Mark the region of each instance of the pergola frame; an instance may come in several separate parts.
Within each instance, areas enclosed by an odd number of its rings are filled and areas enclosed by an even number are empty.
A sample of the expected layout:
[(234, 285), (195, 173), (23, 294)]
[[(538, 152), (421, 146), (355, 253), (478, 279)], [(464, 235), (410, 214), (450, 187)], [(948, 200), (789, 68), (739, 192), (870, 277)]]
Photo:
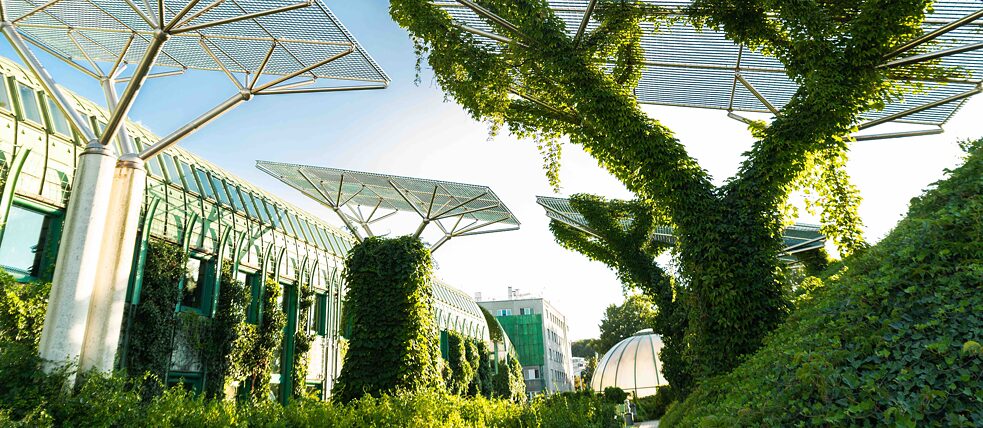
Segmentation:
[[(902, 56), (910, 51), (962, 27), (970, 25), (979, 27), (983, 31), (983, 7), (960, 18), (948, 20), (926, 18), (925, 24), (943, 26), (927, 32), (903, 45), (885, 57), (882, 68), (891, 68), (920, 63), (983, 49), (983, 43), (968, 43), (953, 47), (933, 50), (915, 55)], [(643, 61), (643, 65), (659, 67), (729, 71), (733, 72), (734, 80), (729, 94), (728, 117), (749, 124), (749, 119), (735, 113), (734, 101), (739, 84), (764, 106), (765, 110), (743, 110), (760, 113), (781, 114), (781, 110), (745, 77), (742, 72), (772, 73), (785, 75), (785, 69), (777, 67), (744, 66), (741, 61), (745, 46), (740, 46), (734, 65)], [(519, 31), (514, 24), (470, 0), (434, 0), (435, 5), (445, 8), (466, 8), (478, 16), (509, 31), (516, 39), (483, 29), (459, 23), (458, 28), (498, 43), (515, 44), (527, 49), (533, 41)], [(983, 79), (978, 76), (971, 79), (947, 78), (924, 80), (928, 82), (976, 85), (972, 89), (940, 99), (928, 101), (889, 115), (859, 123), (857, 128), (861, 130), (887, 123), (905, 123), (905, 119), (915, 114), (937, 107), (962, 101), (983, 91)], [(587, 32), (598, 0), (589, 0), (585, 7), (553, 6), (553, 11), (583, 13), (573, 38), (577, 44)], [(939, 134), (947, 117), (940, 123), (927, 124), (932, 128), (907, 131), (876, 134), (852, 135), (859, 141)], [(514, 94), (554, 112), (569, 114), (529, 96), (518, 90), (512, 90)], [(684, 7), (664, 7), (666, 14), (680, 15), (685, 13)], [(717, 108), (699, 105), (674, 104), (669, 105), (702, 108)]]
[(371, 226), (400, 212), (410, 212), (420, 217), (420, 222), (411, 236), (419, 238), (430, 224), (435, 224), (443, 235), (429, 247), (432, 253), (452, 238), (510, 231), (519, 229), (520, 223), (490, 188), (465, 184), (308, 166), (258, 161), (258, 168), (300, 191), (335, 212), (359, 242), (364, 239), (362, 232), (367, 236), (376, 236)]

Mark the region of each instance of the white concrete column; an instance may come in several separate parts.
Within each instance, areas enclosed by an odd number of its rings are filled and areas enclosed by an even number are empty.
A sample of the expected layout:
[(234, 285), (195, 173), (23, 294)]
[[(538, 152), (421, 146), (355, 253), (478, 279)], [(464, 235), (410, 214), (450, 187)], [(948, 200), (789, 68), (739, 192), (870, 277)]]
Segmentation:
[(82, 351), (91, 295), (96, 279), (105, 227), (105, 220), (110, 209), (110, 197), (116, 158), (110, 149), (93, 140), (80, 157), (66, 213), (65, 223), (60, 243), (45, 320), (40, 340), (39, 354), (46, 361), (45, 370), (51, 370), (68, 363), (76, 363)]
[(114, 173), (110, 203), (111, 208), (107, 217), (98, 273), (89, 308), (89, 314), (79, 368), (81, 371), (96, 370), (102, 372), (110, 372), (114, 369), (122, 324), (126, 293), (132, 269), (147, 176), (143, 161), (135, 154), (121, 156)]

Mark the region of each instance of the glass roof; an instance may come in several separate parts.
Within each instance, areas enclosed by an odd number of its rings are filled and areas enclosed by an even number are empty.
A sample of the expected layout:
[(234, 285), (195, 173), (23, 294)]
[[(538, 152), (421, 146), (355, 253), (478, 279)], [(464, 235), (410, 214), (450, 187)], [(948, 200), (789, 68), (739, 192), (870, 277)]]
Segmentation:
[[(776, 59), (744, 48), (727, 39), (723, 33), (708, 29), (698, 30), (683, 18), (667, 24), (657, 32), (651, 23), (643, 23), (644, 71), (635, 94), (640, 103), (765, 113), (772, 112), (750, 89), (755, 88), (772, 106), (780, 109), (789, 101), (798, 86), (786, 76), (782, 63)], [(979, 19), (935, 39), (935, 49), (976, 45), (976, 49), (944, 57), (938, 67), (961, 67), (974, 81), (941, 83), (937, 82), (923, 82), (925, 91), (918, 93), (907, 93), (904, 100), (889, 102), (883, 110), (867, 112), (862, 119), (870, 121), (978, 89), (983, 70), (983, 20)], [(983, 2), (976, 0), (939, 0), (934, 3), (924, 25), (926, 33), (953, 21), (982, 9)], [(929, 125), (942, 125), (954, 115), (967, 99), (960, 98), (899, 118), (893, 122)], [(454, 0), (434, 0), (435, 4), (443, 7), (458, 24), (508, 37), (513, 35), (501, 33), (467, 7)], [(578, 31), (590, 0), (548, 0), (555, 14), (564, 21), (568, 32), (573, 36)], [(645, 0), (645, 2), (665, 7), (670, 15), (683, 16), (681, 11), (691, 3), (687, 0)], [(598, 27), (598, 21), (590, 20), (586, 28), (588, 32)], [(493, 49), (496, 42), (477, 35)], [(739, 72), (747, 86), (735, 76)]]
[[(168, 0), (164, 2), (120, 0), (6, 0), (3, 12), (27, 40), (64, 59), (115, 63), (120, 57), (125, 62), (136, 63), (141, 60), (154, 33), (153, 27), (160, 19), (159, 4), (164, 5), (163, 22), (181, 16), (154, 65), (181, 69), (226, 70), (233, 72), (254, 73), (259, 69), (263, 75), (286, 75), (311, 67), (315, 67), (305, 74), (308, 78), (340, 79), (387, 83), (389, 78), (321, 1), (275, 0)], [(349, 51), (353, 52), (319, 66), (327, 59)]]
[(518, 226), (519, 221), (491, 189), (484, 186), (354, 171), (332, 168), (261, 161), (257, 161), (257, 167), (307, 195), (329, 206), (336, 207), (351, 205), (382, 208), (397, 211), (412, 211), (432, 220), (461, 217), (476, 221)]
[[(825, 247), (825, 236), (819, 232), (821, 226), (805, 223), (797, 223), (786, 228), (783, 235), (784, 243), (784, 253), (788, 255)], [(599, 238), (598, 234), (593, 231), (582, 214), (572, 207), (569, 199), (543, 196), (537, 196), (537, 203), (545, 209), (549, 218), (575, 228), (585, 233)], [(675, 242), (672, 228), (668, 226), (656, 226), (652, 236), (654, 240), (671, 244)]]

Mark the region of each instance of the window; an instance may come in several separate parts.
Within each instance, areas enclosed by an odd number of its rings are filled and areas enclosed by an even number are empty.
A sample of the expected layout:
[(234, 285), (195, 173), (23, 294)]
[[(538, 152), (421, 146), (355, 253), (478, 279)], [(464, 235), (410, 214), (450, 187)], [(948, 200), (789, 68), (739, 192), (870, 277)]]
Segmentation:
[(214, 175), (210, 175), (211, 182), (218, 199), (221, 203), (227, 206), (231, 205), (229, 198), (225, 190), (222, 180)]
[(245, 190), (239, 188), (239, 193), (242, 198), (242, 202), (244, 205), (246, 211), (250, 217), (256, 218), (260, 218), (257, 212), (252, 198), (250, 194)]
[(189, 256), (187, 264), (187, 275), (184, 280), (181, 305), (182, 309), (190, 309), (194, 311), (203, 313), (210, 309), (211, 288), (209, 286), (211, 275), (209, 273), (214, 263)]
[(499, 309), (497, 315), (500, 316), (508, 316), (512, 315), (512, 310), (510, 309)]
[(525, 307), (527, 308), (520, 308), (520, 315), (532, 315), (533, 313), (533, 308), (529, 307)]
[(4, 110), (9, 112), (13, 112), (13, 105), (11, 101), (10, 93), (8, 89), (8, 81), (0, 75), (0, 107)]
[(20, 83), (17, 83), (20, 100), (21, 109), (20, 113), (25, 119), (38, 124), (43, 124), (43, 121), (39, 104), (36, 92), (30, 87)]
[(202, 193), (199, 187), (197, 182), (194, 177), (194, 173), (190, 165), (182, 161), (177, 161), (181, 169), (181, 179), (185, 184), (186, 189), (192, 192), (200, 194)]
[(533, 380), (540, 379), (540, 373), (539, 369), (533, 368), (531, 368), (526, 370), (526, 380)]
[(3, 239), (0, 243), (0, 265), (16, 275), (35, 277), (40, 276), (44, 250), (47, 240), (51, 219), (43, 214), (14, 205), (10, 210), (7, 225), (17, 227), (5, 227)]
[(181, 176), (177, 169), (174, 158), (170, 155), (166, 153), (163, 153), (160, 155), (170, 182), (177, 184), (181, 183)]
[(202, 190), (201, 194), (205, 196), (214, 200), (215, 199), (215, 195), (209, 183), (208, 175), (202, 170), (198, 168), (195, 168), (196, 176), (197, 176), (200, 187)]
[(314, 310), (314, 314), (312, 320), (311, 330), (322, 336), (326, 335), (327, 305), (327, 295), (322, 293), (317, 293), (315, 297)]
[(239, 271), (239, 275), (240, 281), (242, 281), (250, 292), (250, 298), (246, 313), (246, 323), (258, 324), (260, 311), (261, 297), (262, 299), (261, 292), (262, 292), (259, 273), (248, 273)]
[(66, 117), (50, 97), (45, 97), (46, 105), (51, 121), (50, 121), (52, 130), (56, 133), (68, 137), (72, 137), (72, 129)]

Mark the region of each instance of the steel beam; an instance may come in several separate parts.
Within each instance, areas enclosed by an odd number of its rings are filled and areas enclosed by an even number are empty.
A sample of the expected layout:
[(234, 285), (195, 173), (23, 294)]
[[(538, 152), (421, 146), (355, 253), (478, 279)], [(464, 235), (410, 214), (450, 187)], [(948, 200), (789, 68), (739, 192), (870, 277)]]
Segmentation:
[(592, 14), (596, 6), (597, 0), (590, 0), (589, 4), (588, 4), (577, 32), (574, 41), (575, 46), (578, 46), (580, 41), (584, 34), (589, 23)]
[(456, 0), (461, 4), (470, 9), (476, 14), (489, 20), (528, 40), (528, 37), (523, 34), (515, 25), (470, 0)]
[(951, 31), (961, 27), (971, 22), (983, 17), (983, 9), (979, 10), (954, 21), (934, 30), (904, 44), (885, 56), (886, 61), (891, 59), (907, 51), (932, 40)]
[(776, 116), (780, 114), (780, 111), (772, 104), (748, 81), (744, 78), (740, 72), (735, 73), (735, 78), (750, 92), (770, 111)]
[(945, 131), (940, 127), (933, 129), (887, 133), (853, 136), (854, 140), (858, 141), (866, 141), (898, 138), (935, 135), (943, 133)]
[(903, 66), (931, 60), (948, 56), (967, 52), (983, 48), (983, 43), (972, 43), (974, 44), (969, 44), (913, 56), (903, 58), (891, 61), (881, 65), (877, 68), (889, 68)]
[(212, 121), (250, 99), (252, 95), (247, 92), (240, 92), (222, 103), (213, 108), (156, 143), (146, 148), (140, 152), (139, 157), (144, 160), (148, 160), (167, 148), (176, 144), (182, 139), (192, 134)]
[(938, 100), (918, 106), (896, 113), (873, 120), (864, 123), (859, 125), (857, 129), (861, 130), (895, 120), (926, 110), (975, 95), (983, 91), (983, 84), (982, 84), (971, 90), (942, 99)]
[(312, 5), (314, 1), (308, 0), (285, 6), (257, 12), (237, 16), (229, 18), (212, 21), (200, 24), (180, 27), (169, 29), (171, 33), (178, 34), (206, 29), (211, 27), (252, 19), (306, 7)]
[(164, 45), (169, 36), (166, 32), (158, 31), (150, 41), (141, 61), (135, 69), (127, 86), (120, 98), (116, 108), (112, 112), (100, 141), (104, 146), (109, 144), (114, 134), (117, 133), (131, 108), (139, 91), (146, 80), (147, 75), (154, 64)]
[(73, 106), (74, 105), (61, 90), (44, 67), (25, 43), (20, 34), (13, 25), (3, 20), (0, 24), (0, 29), (10, 42), (14, 49), (31, 71), (40, 81), (44, 90), (51, 96), (56, 105), (68, 119), (73, 128), (89, 143), (96, 140), (96, 135)]

